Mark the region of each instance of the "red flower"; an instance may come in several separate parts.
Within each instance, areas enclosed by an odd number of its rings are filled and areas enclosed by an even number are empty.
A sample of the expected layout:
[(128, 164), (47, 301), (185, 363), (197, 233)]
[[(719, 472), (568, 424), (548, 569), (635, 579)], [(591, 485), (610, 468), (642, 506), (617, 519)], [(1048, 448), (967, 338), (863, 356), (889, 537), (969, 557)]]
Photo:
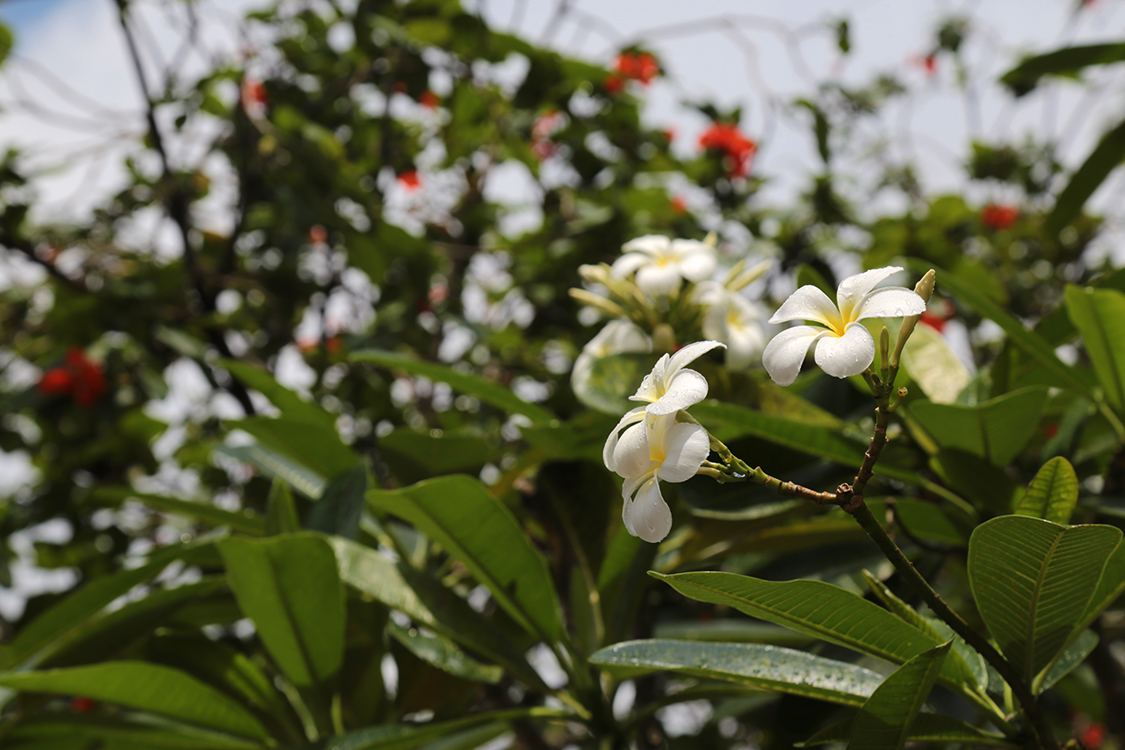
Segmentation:
[(980, 220), (984, 227), (991, 231), (1001, 231), (1009, 228), (1015, 224), (1019, 217), (1020, 213), (1017, 207), (1011, 205), (989, 204), (980, 211)]
[(416, 170), (409, 170), (399, 174), (397, 177), (397, 181), (405, 188), (412, 191), (415, 190), (420, 186), (421, 182), (420, 176)]
[(646, 52), (639, 53), (620, 53), (615, 60), (615, 71), (626, 79), (635, 80), (646, 86), (656, 77), (660, 74), (660, 65), (656, 57)]
[(308, 239), (311, 244), (323, 244), (327, 242), (327, 232), (325, 228), (318, 224), (311, 227), (308, 234)]
[(74, 383), (71, 373), (66, 369), (60, 367), (52, 369), (45, 373), (38, 385), (38, 388), (43, 395), (49, 396), (60, 395), (68, 393), (72, 390)]
[(440, 103), (440, 99), (436, 93), (430, 90), (426, 90), (419, 98), (419, 103), (424, 107), (431, 109), (436, 108)]
[(711, 151), (721, 151), (728, 160), (728, 171), (731, 176), (745, 177), (749, 172), (751, 163), (757, 148), (757, 143), (746, 137), (735, 123), (726, 123), (714, 122), (701, 136), (699, 142), (701, 148)]
[(247, 115), (253, 118), (261, 118), (265, 116), (268, 99), (268, 95), (263, 84), (256, 79), (248, 77), (243, 80), (240, 95), (240, 104)]
[(945, 327), (947, 319), (941, 315), (927, 310), (920, 315), (919, 322), (933, 329), (939, 333), (942, 333)]
[(325, 348), (328, 353), (338, 353), (342, 347), (341, 339), (337, 336), (330, 336), (325, 341)]
[(1084, 728), (1080, 733), (1080, 739), (1083, 746), (1089, 750), (1097, 750), (1102, 744), (1107, 732), (1105, 725), (1094, 721)]
[(615, 73), (608, 76), (603, 82), (603, 87), (608, 94), (615, 95), (621, 91), (625, 84), (626, 79)]
[(673, 196), (670, 201), (670, 207), (673, 212), (677, 214), (685, 214), (687, 211), (687, 205), (685, 199), (681, 196)]
[(935, 54), (931, 53), (923, 58), (921, 62), (923, 68), (927, 75), (933, 76), (937, 71), (937, 58)]
[(84, 713), (92, 711), (97, 705), (96, 701), (86, 697), (81, 696), (77, 696), (71, 699), (70, 705), (71, 709), (76, 712)]

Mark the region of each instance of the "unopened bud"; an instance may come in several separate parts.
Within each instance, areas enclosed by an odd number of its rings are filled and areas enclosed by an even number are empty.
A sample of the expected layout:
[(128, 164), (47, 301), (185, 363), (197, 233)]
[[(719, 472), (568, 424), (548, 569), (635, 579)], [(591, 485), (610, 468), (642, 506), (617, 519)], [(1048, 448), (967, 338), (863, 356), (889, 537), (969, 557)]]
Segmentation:
[(880, 333), (880, 359), (883, 368), (889, 367), (890, 339), (889, 329), (885, 326), (883, 326)]
[[(899, 334), (895, 349), (891, 357), (890, 367), (898, 367), (902, 350), (921, 316), (917, 314), (904, 318)], [(927, 304), (932, 296), (935, 286), (935, 271), (931, 268), (916, 285), (914, 290)]]
[(610, 274), (610, 267), (603, 263), (598, 265), (588, 264), (580, 265), (578, 269), (579, 276), (587, 283), (594, 284), (604, 284)]
[(671, 352), (675, 349), (676, 339), (675, 333), (672, 327), (666, 323), (660, 323), (654, 328), (652, 336), (653, 348), (653, 352)]
[(718, 238), (716, 232), (712, 231), (707, 234), (703, 241), (704, 243), (712, 247), (712, 248), (717, 247)]
[(771, 261), (763, 261), (753, 267), (742, 272), (732, 278), (725, 284), (726, 288), (732, 292), (736, 292), (742, 289), (761, 276), (771, 267)]
[(569, 291), (569, 295), (581, 304), (586, 305), (595, 309), (611, 318), (622, 318), (627, 317), (626, 311), (621, 307), (610, 300), (583, 289), (571, 288)]

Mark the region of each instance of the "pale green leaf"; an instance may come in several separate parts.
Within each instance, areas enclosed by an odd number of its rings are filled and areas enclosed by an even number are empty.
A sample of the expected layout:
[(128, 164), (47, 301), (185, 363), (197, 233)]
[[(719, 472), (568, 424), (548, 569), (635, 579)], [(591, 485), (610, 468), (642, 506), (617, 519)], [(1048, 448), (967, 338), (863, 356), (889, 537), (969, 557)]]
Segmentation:
[(1077, 476), (1072, 466), (1065, 458), (1058, 456), (1045, 463), (1037, 473), (1023, 496), (1015, 505), (1013, 512), (1017, 515), (1036, 517), (1063, 525), (1068, 524), (1073, 510), (1077, 502), (1079, 488)]
[(1111, 289), (1098, 289), (1069, 285), (1066, 290), (1066, 303), (1070, 318), (1079, 332), (1107, 401), (1117, 410), (1125, 409), (1125, 293)]
[(915, 656), (900, 667), (881, 684), (862, 707), (852, 722), (849, 750), (902, 750), (909, 735), (910, 725), (926, 701), (952, 643), (948, 642)]

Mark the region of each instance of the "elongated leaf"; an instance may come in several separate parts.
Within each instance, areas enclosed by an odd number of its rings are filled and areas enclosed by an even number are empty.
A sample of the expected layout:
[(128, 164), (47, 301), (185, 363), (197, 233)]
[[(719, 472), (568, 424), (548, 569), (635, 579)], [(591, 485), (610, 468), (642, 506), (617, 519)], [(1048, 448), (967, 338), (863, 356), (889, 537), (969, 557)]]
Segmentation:
[(1071, 177), (1069, 182), (1056, 199), (1055, 207), (1047, 218), (1046, 227), (1049, 231), (1057, 233), (1079, 216), (1085, 203), (1110, 174), (1125, 158), (1125, 121), (1104, 134), (1098, 144), (1087, 158)]
[(852, 722), (850, 750), (902, 750), (908, 737), (910, 725), (921, 709), (933, 686), (952, 642), (948, 642), (915, 656), (900, 667), (881, 684), (863, 706)]
[(1000, 78), (1000, 82), (1012, 90), (1018, 97), (1031, 91), (1043, 76), (1073, 76), (1085, 67), (1125, 61), (1125, 43), (1110, 43), (1067, 47), (1026, 58)]
[(305, 421), (288, 417), (264, 417), (258, 416), (230, 422), (231, 427), (243, 430), (253, 436), (262, 446), (285, 456), (312, 471), (330, 479), (350, 470), (358, 463), (359, 459), (340, 438), (334, 427), (327, 427), (317, 421)]
[(372, 490), (367, 497), (374, 507), (407, 520), (467, 567), (472, 574), (489, 589), (496, 601), (522, 626), (551, 640), (557, 639), (563, 630), (558, 598), (544, 559), (530, 544), (515, 518), (504, 505), (490, 494), (478, 480), (461, 474), (424, 481), (399, 491)]
[(640, 640), (621, 643), (603, 649), (592, 655), (589, 661), (615, 676), (628, 677), (660, 671), (669, 671), (690, 676), (734, 682), (756, 689), (799, 695), (845, 705), (860, 706), (874, 693), (881, 680), (877, 673), (857, 666), (782, 647), (757, 644), (730, 644), (664, 640)]
[(214, 526), (228, 526), (235, 530), (254, 535), (260, 535), (264, 533), (265, 522), (250, 509), (238, 512), (229, 511), (219, 508), (204, 500), (188, 500), (149, 493), (138, 492), (126, 487), (98, 487), (93, 490), (92, 499), (96, 502), (119, 504), (129, 500), (136, 500), (153, 509), (198, 520)]
[(305, 527), (311, 530), (320, 531), (326, 534), (354, 538), (358, 531), (367, 487), (368, 476), (366, 466), (359, 464), (337, 476), (329, 482), (320, 498), (313, 504), (306, 517)]
[(469, 680), (494, 684), (498, 683), (503, 675), (503, 669), (497, 666), (483, 664), (471, 658), (453, 644), (451, 640), (439, 635), (425, 635), (414, 629), (403, 628), (393, 623), (388, 623), (386, 632), (420, 659), (449, 673)]
[(556, 417), (544, 409), (522, 400), (506, 387), (478, 376), (457, 371), (447, 366), (422, 360), (406, 354), (374, 350), (356, 351), (350, 358), (357, 362), (367, 362), (391, 369), (397, 369), (435, 381), (447, 383), (455, 390), (477, 398), (486, 403), (513, 414), (521, 414), (527, 417), (534, 423), (550, 423)]
[(24, 720), (5, 734), (5, 740), (20, 748), (29, 747), (23, 742), (32, 743), (30, 747), (51, 748), (65, 748), (67, 739), (79, 741), (79, 747), (118, 748), (153, 750), (259, 750), (265, 746), (260, 742), (236, 737), (228, 734), (198, 729), (190, 725), (168, 722), (158, 725), (114, 717), (65, 713), (37, 715)]
[[(931, 742), (951, 744), (961, 743), (1018, 750), (1023, 746), (1007, 741), (1003, 736), (987, 732), (963, 721), (942, 715), (921, 713), (915, 717), (908, 732), (907, 741)], [(851, 738), (852, 722), (848, 721), (828, 727), (802, 743), (797, 743), (797, 747), (806, 747), (831, 743), (845, 743)]]
[[(902, 366), (910, 377), (918, 384), (924, 394), (934, 403), (953, 403), (971, 379), (969, 372), (942, 335), (927, 326), (917, 326), (903, 349), (901, 358)], [(898, 334), (892, 330), (892, 335)]]
[(1065, 527), (1044, 520), (1023, 516), (1000, 516), (979, 526), (972, 535), (969, 548), (968, 568), (974, 596), (982, 617), (1002, 652), (1030, 685), (1037, 673), (1051, 662), (1063, 647), (1078, 624), (1097, 586), (1105, 563), (1121, 539), (1122, 532), (1114, 527), (1097, 525)]
[(1030, 440), (1046, 399), (1046, 391), (1041, 388), (1024, 388), (974, 406), (944, 404), (922, 401), (911, 406), (911, 412), (934, 437), (942, 447), (960, 450), (979, 456), (998, 466), (1006, 466)]
[(306, 400), (295, 392), (277, 382), (273, 375), (266, 370), (250, 364), (230, 359), (219, 359), (217, 363), (236, 377), (246, 385), (258, 391), (277, 407), (283, 415), (301, 421), (316, 423), (325, 428), (334, 431), (336, 417), (314, 402)]
[(1106, 563), (1096, 589), (1077, 627), (1083, 629), (1090, 625), (1098, 615), (1120, 597), (1125, 590), (1125, 544), (1120, 544), (1112, 553)]
[(294, 499), (287, 483), (275, 477), (272, 483), (268, 500), (265, 534), (273, 535), (296, 532), (301, 530), (300, 522)]
[(461, 598), (425, 574), (397, 565), (375, 550), (341, 538), (329, 539), (337, 556), (342, 580), (386, 605), (408, 616), (417, 623), (442, 634), (480, 655), (502, 665), (524, 682), (540, 690), (549, 690), (527, 662), (522, 652)]
[(936, 640), (877, 605), (841, 588), (821, 581), (801, 580), (782, 582), (767, 581), (725, 572), (699, 572), (670, 575), (652, 574), (686, 596), (699, 600), (733, 607), (746, 614), (896, 663), (903, 663), (938, 644)]
[(1036, 691), (1049, 689), (1083, 662), (1099, 643), (1099, 636), (1091, 630), (1083, 630), (1056, 658), (1039, 676), (1040, 684), (1036, 686)]
[(534, 707), (481, 713), (452, 720), (415, 725), (393, 724), (370, 727), (322, 741), (312, 745), (304, 745), (291, 750), (413, 750), (423, 742), (445, 736), (458, 731), (478, 725), (522, 719), (566, 719), (569, 715), (561, 710), (543, 707)]
[(1072, 321), (1082, 336), (1082, 340), (1109, 403), (1118, 410), (1125, 408), (1125, 295), (1117, 290), (1084, 288), (1071, 285), (1065, 290), (1067, 309)]
[[(1054, 347), (971, 284), (943, 269), (935, 269), (937, 273), (937, 283), (939, 287), (982, 316), (995, 322), (1007, 333), (1012, 343), (1037, 361), (1062, 385), (1081, 393), (1089, 393), (1088, 384), (1070, 367), (1060, 361), (1054, 351)], [(926, 273), (931, 263), (908, 259), (905, 263), (909, 269), (918, 273)]]
[(259, 722), (249, 711), (221, 693), (180, 671), (163, 666), (133, 661), (118, 661), (102, 664), (62, 669), (26, 672), (0, 675), (0, 685), (20, 691), (82, 696), (158, 714), (207, 728), (253, 739), (265, 739), (267, 734)]
[(229, 583), (242, 610), (254, 623), (263, 644), (280, 667), (297, 687), (307, 687), (323, 682), (334, 676), (341, 666), (344, 644), (344, 594), (332, 548), (318, 534), (302, 533), (257, 540), (233, 538), (222, 541), (219, 548), (227, 568)]
[(276, 452), (259, 445), (237, 446), (223, 446), (216, 447), (215, 452), (229, 456), (245, 463), (249, 463), (269, 476), (286, 482), (292, 487), (306, 496), (313, 499), (319, 498), (323, 492), (326, 482), (322, 475)]
[(661, 639), (732, 643), (758, 643), (791, 647), (806, 646), (814, 642), (814, 638), (782, 627), (749, 621), (745, 619), (728, 619), (724, 618), (705, 622), (694, 620), (658, 623), (654, 628), (654, 637)]
[(1063, 525), (1068, 524), (1078, 498), (1078, 480), (1072, 465), (1064, 458), (1060, 456), (1051, 459), (1041, 467), (1022, 498), (1016, 504), (1013, 512), (1017, 515), (1032, 516)]

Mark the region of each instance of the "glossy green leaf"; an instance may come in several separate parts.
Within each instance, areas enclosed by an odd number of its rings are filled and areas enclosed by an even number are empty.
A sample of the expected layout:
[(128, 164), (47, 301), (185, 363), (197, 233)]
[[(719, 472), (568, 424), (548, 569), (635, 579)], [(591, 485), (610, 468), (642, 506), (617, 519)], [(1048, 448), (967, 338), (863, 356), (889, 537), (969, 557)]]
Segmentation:
[(388, 623), (386, 632), (420, 659), (453, 675), (474, 681), (495, 684), (499, 682), (503, 675), (503, 669), (499, 666), (483, 664), (468, 656), (454, 645), (450, 639), (440, 635), (430, 635), (424, 634), (413, 628), (407, 629), (393, 623)]
[(580, 401), (587, 406), (603, 413), (619, 416), (637, 404), (628, 400), (633, 395), (660, 355), (647, 353), (621, 353), (591, 359), (583, 357), (576, 361), (571, 378), (571, 387)]
[(902, 750), (908, 738), (910, 725), (926, 701), (952, 643), (948, 642), (915, 656), (900, 667), (877, 688), (852, 721), (849, 750)]
[(1071, 464), (1064, 458), (1060, 456), (1051, 459), (1040, 468), (1024, 495), (1015, 505), (1013, 510), (1014, 514), (1035, 517), (1063, 525), (1068, 524), (1073, 510), (1077, 502), (1079, 488), (1077, 476)]
[(268, 735), (256, 718), (246, 709), (223, 694), (182, 672), (168, 667), (135, 661), (118, 661), (101, 664), (63, 669), (0, 674), (0, 686), (21, 691), (81, 696), (158, 714), (207, 728), (253, 739), (265, 739)]
[(1043, 388), (1024, 388), (974, 406), (939, 404), (927, 401), (917, 402), (910, 407), (911, 413), (937, 441), (941, 446), (964, 451), (985, 459), (998, 466), (1006, 466), (1022, 449), (1032, 437), (1047, 396)]
[(902, 663), (938, 644), (936, 640), (877, 605), (841, 588), (821, 581), (801, 580), (781, 582), (767, 581), (725, 572), (699, 572), (670, 575), (652, 574), (686, 596), (702, 601), (734, 607), (746, 614), (896, 663)]
[(337, 673), (341, 665), (344, 645), (344, 594), (332, 548), (319, 534), (303, 533), (256, 540), (230, 538), (218, 544), (227, 569), (229, 584), (242, 610), (254, 623), (258, 634), (269, 653), (293, 683), (302, 688), (325, 682)]
[(1073, 76), (1086, 67), (1125, 61), (1125, 43), (1109, 43), (1066, 47), (1026, 58), (1000, 78), (1000, 82), (1019, 96), (1027, 93), (1035, 87), (1043, 76)]
[(272, 535), (296, 532), (301, 530), (300, 522), (294, 499), (287, 483), (275, 477), (272, 483), (268, 500), (266, 522), (266, 535)]
[(247, 386), (259, 392), (278, 408), (284, 416), (301, 421), (306, 421), (334, 431), (335, 427), (335, 416), (310, 400), (306, 400), (294, 391), (278, 383), (272, 374), (264, 369), (248, 363), (230, 359), (219, 359), (217, 363), (236, 377)]
[(368, 500), (377, 510), (395, 515), (409, 522), (462, 563), (491, 593), (498, 603), (522, 626), (551, 640), (557, 639), (563, 631), (558, 598), (544, 558), (532, 546), (515, 518), (504, 504), (492, 496), (478, 480), (467, 476), (455, 475), (425, 481), (397, 491), (374, 490), (368, 493)]
[[(937, 273), (937, 285), (939, 289), (955, 298), (982, 316), (993, 321), (1007, 333), (1011, 342), (1034, 359), (1062, 385), (1081, 393), (1089, 393), (1088, 384), (1070, 367), (1060, 361), (1054, 351), (1054, 347), (970, 283), (942, 269), (935, 269)], [(930, 267), (931, 263), (909, 259), (905, 262), (909, 269), (918, 273), (925, 273)]]
[(329, 482), (320, 498), (313, 503), (305, 519), (304, 527), (327, 534), (354, 538), (358, 531), (368, 483), (368, 473), (365, 465), (359, 464), (335, 477)]
[[(947, 745), (958, 743), (1019, 750), (1022, 746), (1008, 741), (1001, 735), (990, 733), (958, 719), (936, 714), (919, 713), (914, 719), (908, 732), (907, 741), (943, 743)], [(852, 721), (847, 721), (826, 728), (804, 742), (797, 743), (797, 747), (807, 747), (832, 743), (845, 743), (851, 738)]]
[(91, 494), (94, 502), (117, 505), (133, 499), (155, 510), (198, 520), (213, 526), (228, 526), (234, 530), (253, 535), (264, 534), (265, 522), (250, 509), (237, 512), (224, 510), (204, 500), (188, 500), (149, 493), (138, 492), (126, 487), (96, 487)]
[(341, 538), (331, 538), (330, 542), (337, 556), (341, 578), (347, 584), (411, 618), (415, 622), (443, 635), (482, 656), (502, 665), (524, 682), (538, 689), (547, 690), (538, 675), (527, 662), (522, 652), (467, 603), (440, 583), (421, 572), (397, 565), (376, 550)]
[(1038, 672), (1048, 665), (1065, 645), (1081, 618), (1097, 586), (1105, 563), (1121, 539), (1121, 531), (1113, 527), (1096, 525), (1067, 527), (1028, 516), (1001, 516), (980, 525), (972, 535), (969, 548), (968, 567), (973, 593), (982, 617), (998, 647), (1030, 685)]
[(1043, 670), (1037, 678), (1039, 683), (1035, 687), (1036, 691), (1049, 689), (1083, 662), (1092, 652), (1099, 642), (1099, 636), (1091, 630), (1083, 630), (1056, 658), (1053, 663)]
[[(444, 433), (437, 436), (407, 428), (401, 428), (392, 431), (379, 439), (379, 448), (384, 461), (390, 468), (395, 477), (404, 482), (413, 482), (434, 476), (458, 472), (477, 473), (483, 465), (498, 457), (500, 451), (481, 435)], [(543, 427), (544, 431), (551, 432), (552, 428)]]
[(267, 476), (285, 481), (289, 485), (309, 498), (316, 499), (323, 493), (326, 481), (322, 475), (296, 462), (277, 452), (260, 445), (232, 446), (217, 446), (214, 451), (251, 465), (260, 470)]
[(915, 328), (902, 352), (901, 363), (906, 372), (931, 402), (941, 404), (953, 403), (972, 378), (967, 369), (948, 344), (943, 336), (928, 326), (921, 325)]
[(1109, 175), (1125, 158), (1125, 121), (1104, 134), (1092, 152), (1071, 176), (1070, 180), (1057, 197), (1054, 208), (1047, 218), (1046, 225), (1047, 230), (1056, 233), (1060, 231), (1081, 214), (1082, 209), (1086, 202)]
[(654, 637), (659, 639), (735, 643), (756, 643), (795, 647), (806, 646), (816, 641), (813, 637), (782, 627), (749, 621), (744, 618), (733, 619), (725, 618), (703, 622), (694, 620), (656, 623), (653, 632)]
[(28, 747), (64, 749), (68, 740), (78, 741), (84, 750), (89, 747), (130, 750), (260, 750), (265, 747), (263, 743), (222, 733), (204, 730), (190, 725), (165, 721), (158, 725), (116, 717), (67, 713), (46, 713), (25, 719), (5, 734), (5, 739), (14, 747), (23, 748)]
[(425, 361), (403, 353), (373, 350), (356, 351), (351, 357), (353, 361), (371, 363), (393, 370), (400, 370), (438, 382), (445, 382), (455, 390), (477, 398), (486, 403), (513, 414), (521, 414), (527, 417), (534, 423), (548, 423), (556, 418), (544, 409), (519, 398), (509, 388), (476, 375), (460, 372), (445, 365)]
[(661, 671), (668, 671), (695, 677), (735, 682), (755, 689), (786, 693), (852, 706), (861, 706), (880, 684), (881, 677), (876, 673), (858, 666), (828, 659), (804, 652), (771, 645), (710, 643), (666, 640), (639, 640), (616, 644), (596, 652), (588, 661), (615, 676), (624, 678)]
[(1125, 544), (1121, 544), (1115, 548), (1106, 563), (1096, 589), (1077, 627), (1083, 629), (1093, 622), (1098, 615), (1117, 600), (1125, 590)]
[(1114, 289), (1097, 289), (1069, 285), (1066, 290), (1066, 302), (1069, 316), (1078, 330), (1108, 402), (1118, 410), (1125, 408), (1125, 294)]
[(360, 460), (340, 438), (334, 427), (325, 426), (318, 421), (307, 421), (286, 416), (278, 417), (257, 416), (229, 422), (230, 427), (243, 430), (251, 435), (265, 448), (278, 453), (316, 473), (331, 479), (352, 469)]

